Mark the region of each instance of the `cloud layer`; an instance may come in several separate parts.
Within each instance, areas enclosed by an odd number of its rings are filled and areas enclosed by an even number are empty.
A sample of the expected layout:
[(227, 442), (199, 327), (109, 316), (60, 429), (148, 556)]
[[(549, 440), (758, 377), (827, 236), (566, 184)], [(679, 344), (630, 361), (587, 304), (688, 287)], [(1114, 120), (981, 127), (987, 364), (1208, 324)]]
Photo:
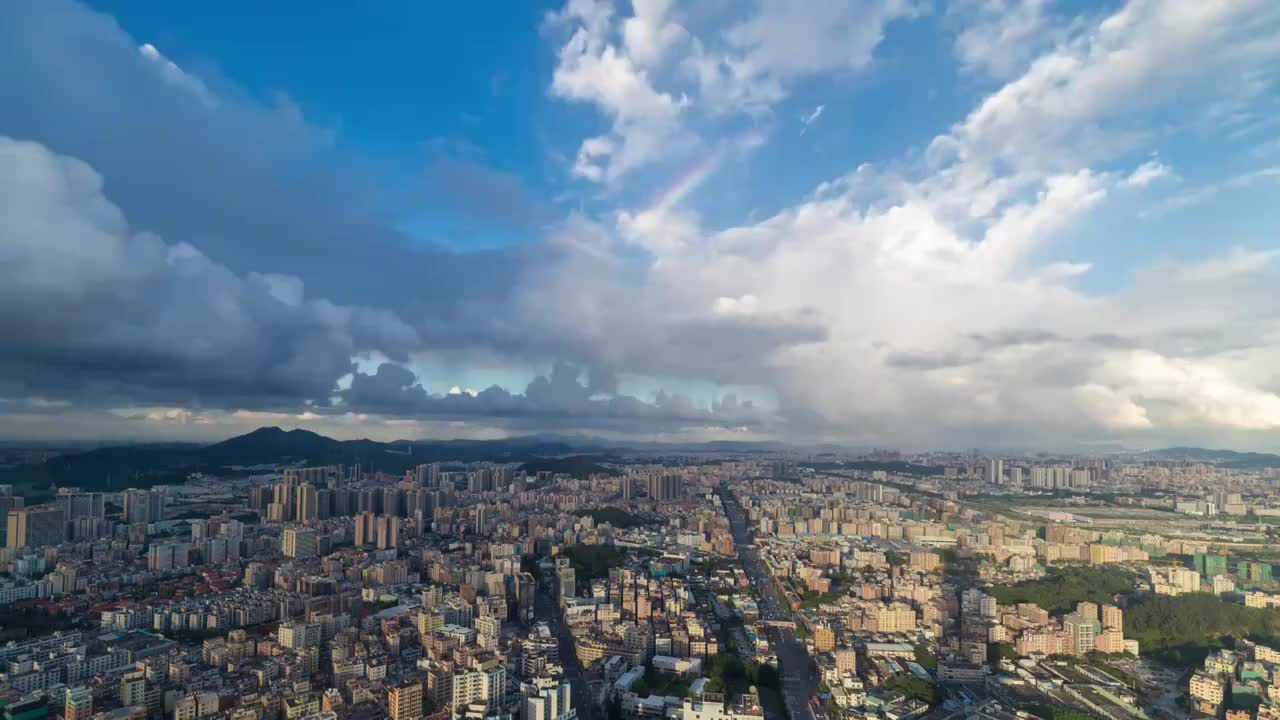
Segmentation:
[[(959, 3), (938, 21), (962, 78), (987, 85), (965, 114), (922, 146), (881, 163), (858, 163), (765, 217), (715, 226), (687, 202), (688, 188), (720, 170), (712, 138), (729, 128), (768, 128), (775, 113), (799, 119), (810, 136), (841, 121), (828, 102), (793, 112), (785, 102), (803, 83), (875, 73), (878, 53), (895, 26), (923, 22), (931, 7), (910, 1), (760, 2), (727, 17), (689, 16), (677, 3), (568, 1), (540, 29), (554, 63), (545, 90), (553, 100), (594, 109), (601, 126), (576, 139), (565, 172), (579, 186), (630, 198), (651, 166), (687, 152), (707, 159), (685, 185), (652, 201), (558, 214), (526, 197), (518, 177), (444, 156), (433, 161), (423, 185), (435, 210), (476, 216), (538, 235), (518, 247), (462, 253), (407, 238), (374, 199), (379, 195), (363, 164), (287, 102), (265, 106), (220, 77), (196, 77), (102, 15), (56, 0), (0, 8), (0, 65), (15, 69), (0, 84), (0, 396), (29, 415), (101, 412), (158, 423), (265, 413), (329, 423), (461, 422), (508, 431), (567, 429), (678, 433), (684, 428), (901, 446), (1193, 441), (1262, 445), (1280, 433), (1280, 309), (1276, 252), (1250, 238), (1213, 238), (1200, 258), (1149, 257), (1109, 287), (1089, 283), (1095, 256), (1074, 257), (1067, 243), (1118, 211), (1156, 214), (1183, 196), (1276, 183), (1275, 166), (1260, 164), (1198, 186), (1158, 148), (1168, 108), (1228, 103), (1240, 114), (1267, 100), (1216, 80), (1264, 74), (1280, 60), (1280, 9), (1265, 0), (1131, 0), (1109, 11), (1059, 19), (1052, 4), (1033, 0)], [(449, 393), (447, 381), (419, 376), (422, 358), (444, 353), (464, 359), (494, 357), (547, 372), (524, 386)], [(699, 404), (670, 391), (643, 398), (619, 393), (617, 375), (769, 388), (777, 408), (731, 397)]]

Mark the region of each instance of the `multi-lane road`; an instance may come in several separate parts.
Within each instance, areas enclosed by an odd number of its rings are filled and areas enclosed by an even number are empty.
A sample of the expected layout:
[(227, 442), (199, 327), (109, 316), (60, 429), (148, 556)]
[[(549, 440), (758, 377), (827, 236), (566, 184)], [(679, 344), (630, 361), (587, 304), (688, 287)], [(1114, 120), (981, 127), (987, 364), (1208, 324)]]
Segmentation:
[[(783, 698), (790, 720), (816, 720), (810, 701), (816, 692), (816, 672), (805, 648), (788, 628), (771, 626), (769, 632), (771, 644), (779, 660), (783, 686)], [(796, 621), (794, 614), (765, 570), (756, 548), (752, 545), (745, 512), (726, 489), (721, 494), (743, 568), (756, 591), (761, 617), (766, 620)]]
[(546, 622), (559, 643), (560, 663), (563, 667), (565, 679), (570, 682), (572, 702), (579, 720), (591, 720), (598, 716), (596, 704), (591, 695), (588, 680), (577, 658), (571, 633), (559, 616), (555, 600), (550, 588), (550, 583), (541, 582), (535, 597), (535, 616), (537, 620)]

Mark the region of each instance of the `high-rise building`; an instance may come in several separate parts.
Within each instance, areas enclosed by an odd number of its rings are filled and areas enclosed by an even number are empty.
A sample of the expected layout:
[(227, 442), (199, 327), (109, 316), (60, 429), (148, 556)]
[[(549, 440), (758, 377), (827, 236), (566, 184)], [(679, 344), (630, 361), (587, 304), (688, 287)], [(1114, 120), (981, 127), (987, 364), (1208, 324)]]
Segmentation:
[(381, 515), (376, 522), (376, 547), (380, 550), (398, 547), (399, 542), (400, 524), (400, 518), (393, 515)]
[(189, 548), (188, 543), (172, 542), (154, 543), (148, 547), (148, 569), (156, 571), (166, 571), (178, 568), (189, 567)]
[(105, 494), (98, 492), (80, 492), (64, 489), (59, 490), (56, 501), (63, 509), (66, 522), (72, 522), (81, 518), (105, 518)]
[(392, 720), (414, 720), (421, 717), (423, 712), (423, 687), (421, 681), (407, 680), (388, 688), (388, 709)]
[(1076, 612), (1082, 616), (1092, 621), (1099, 621), (1099, 606), (1092, 602), (1085, 601), (1077, 603)]
[(477, 646), (482, 649), (491, 650), (496, 650), (501, 627), (501, 620), (495, 617), (489, 616), (482, 616), (474, 619)]
[(664, 501), (678, 498), (683, 494), (684, 482), (683, 477), (677, 474), (670, 474), (656, 473), (648, 477), (648, 495), (650, 499), (657, 501)]
[(0, 543), (7, 544), (8, 534), (7, 530), (8, 526), (8, 515), (11, 510), (23, 508), (25, 504), (24, 498), (18, 496), (6, 495), (0, 495)]
[(562, 605), (568, 598), (576, 597), (576, 573), (574, 568), (570, 564), (566, 564), (557, 568), (558, 587), (559, 595)]
[(816, 628), (814, 632), (814, 647), (819, 652), (828, 652), (834, 649), (835, 643), (835, 634), (833, 628), (829, 625), (825, 623), (821, 623)]
[(303, 483), (297, 487), (297, 498), (296, 505), (297, 511), (296, 520), (303, 523), (315, 521), (319, 516), (317, 487), (309, 483)]
[(1023, 484), (1024, 469), (1019, 466), (1014, 466), (1009, 469), (1009, 477), (1011, 486), (1021, 487)]
[(402, 516), (403, 513), (401, 492), (399, 488), (392, 487), (383, 489), (383, 501), (382, 506), (384, 515)]
[(130, 488), (122, 493), (124, 519), (126, 523), (153, 523), (161, 521), (165, 518), (167, 499), (164, 493), (152, 490)]
[(841, 673), (856, 674), (857, 663), (856, 660), (856, 649), (845, 647), (834, 651), (834, 656), (836, 667)]
[(342, 466), (321, 466), (306, 468), (292, 468), (284, 470), (283, 479), (285, 484), (293, 486), (304, 484), (310, 484), (317, 487), (334, 487), (341, 479), (343, 472)]
[(298, 559), (308, 559), (316, 557), (318, 553), (318, 537), (316, 531), (308, 528), (291, 528), (285, 529), (282, 535), (282, 553), (287, 557)]
[(375, 515), (371, 512), (361, 512), (356, 515), (354, 519), (354, 543), (357, 547), (361, 547), (373, 544), (376, 536), (375, 523)]
[(91, 690), (83, 685), (66, 689), (63, 720), (88, 720), (92, 716), (93, 698)]
[(1099, 632), (1099, 622), (1076, 612), (1065, 615), (1063, 621), (1064, 632), (1071, 637), (1073, 645), (1073, 651), (1075, 655), (1083, 655), (1094, 650), (1095, 639)]
[(440, 467), (439, 463), (417, 465), (414, 471), (414, 479), (416, 484), (421, 487), (433, 488), (438, 487), (440, 478)]
[(1271, 584), (1273, 580), (1273, 569), (1270, 563), (1254, 561), (1239, 561), (1236, 566), (1236, 575), (1238, 579), (1244, 582), (1252, 584)]
[(784, 460), (777, 460), (772, 465), (772, 476), (775, 481), (783, 482), (795, 478), (795, 465)]
[(1193, 569), (1200, 573), (1205, 580), (1210, 580), (1216, 576), (1228, 574), (1228, 564), (1226, 555), (1218, 554), (1212, 554), (1198, 553), (1193, 556)]
[(632, 477), (624, 475), (621, 479), (621, 495), (623, 500), (628, 500), (632, 499), (632, 492), (633, 486)]
[(66, 526), (62, 507), (55, 504), (47, 504), (9, 510), (7, 517), (7, 533), (6, 546), (10, 548), (36, 548), (61, 544), (66, 536)]
[(557, 685), (539, 688), (536, 693), (525, 698), (524, 709), (524, 720), (575, 720), (577, 711), (572, 706), (572, 698), (570, 681), (563, 680)]
[(1123, 612), (1121, 608), (1113, 605), (1102, 605), (1102, 624), (1105, 629), (1123, 631)]
[(123, 707), (146, 707), (146, 687), (145, 670), (136, 670), (126, 673), (120, 680), (120, 702)]
[(986, 478), (986, 482), (999, 484), (1004, 482), (1003, 464), (1003, 460), (998, 458), (991, 458), (988, 463)]
[(468, 475), (468, 491), (472, 493), (478, 493), (487, 492), (493, 490), (494, 484), (493, 478), (494, 476), (492, 468), (485, 467), (471, 471)]
[(277, 638), (281, 646), (295, 650), (303, 650), (307, 648), (315, 647), (320, 644), (322, 636), (322, 628), (319, 622), (290, 622), (281, 624), (277, 631)]

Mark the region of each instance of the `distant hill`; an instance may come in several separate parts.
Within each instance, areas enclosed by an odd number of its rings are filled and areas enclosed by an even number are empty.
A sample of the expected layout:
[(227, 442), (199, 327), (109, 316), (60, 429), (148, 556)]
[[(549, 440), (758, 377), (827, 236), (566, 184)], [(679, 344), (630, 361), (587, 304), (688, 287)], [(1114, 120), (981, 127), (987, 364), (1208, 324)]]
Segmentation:
[(263, 427), (246, 434), (211, 445), (203, 449), (203, 456), (210, 461), (230, 465), (249, 465), (276, 462), (283, 457), (311, 458), (341, 454), (342, 442), (302, 429), (286, 431), (278, 427)]
[[(90, 490), (111, 490), (181, 482), (189, 473), (231, 474), (258, 465), (301, 465), (360, 464), (367, 470), (398, 474), (421, 463), (467, 463), (485, 461), (520, 464), (526, 472), (550, 471), (584, 478), (592, 474), (619, 475), (609, 464), (634, 457), (680, 465), (698, 457), (755, 455), (797, 449), (777, 442), (650, 443), (609, 441), (582, 435), (541, 435), (492, 440), (406, 440), (383, 442), (366, 439), (341, 441), (303, 429), (285, 430), (278, 427), (265, 427), (214, 444), (140, 444), (101, 448), (61, 455), (45, 462), (0, 468), (0, 483), (12, 483), (33, 499), (42, 497), (54, 486), (75, 486)], [(847, 469), (884, 469), (912, 474), (929, 474), (936, 469), (899, 463), (880, 464), (851, 462), (830, 465)], [(813, 446), (807, 449), (810, 453), (827, 446)]]
[(87, 489), (116, 490), (131, 487), (144, 487), (181, 481), (189, 473), (202, 466), (201, 447), (196, 445), (168, 444), (102, 448), (57, 456), (42, 463), (19, 465), (0, 470), (0, 482), (14, 484), (20, 493), (28, 496), (28, 502), (37, 502), (52, 485), (81, 486)]
[[(210, 445), (180, 444), (119, 446), (63, 455), (44, 462), (0, 469), (0, 483), (12, 483), (37, 498), (52, 486), (75, 486), (90, 490), (111, 490), (181, 482), (190, 472), (227, 473), (236, 467), (293, 464), (318, 465), (360, 463), (365, 469), (398, 473), (422, 463), (443, 462), (554, 462), (573, 451), (566, 443), (535, 438), (500, 440), (401, 441), (386, 443), (366, 439), (341, 441), (301, 429), (286, 431), (277, 427), (266, 427)], [(564, 466), (584, 471), (590, 467), (569, 460)], [(610, 472), (603, 468), (590, 472)]]
[(1160, 461), (1179, 461), (1212, 463), (1239, 469), (1280, 467), (1280, 455), (1267, 453), (1246, 452), (1192, 447), (1174, 447), (1143, 452), (1139, 455), (1142, 459)]

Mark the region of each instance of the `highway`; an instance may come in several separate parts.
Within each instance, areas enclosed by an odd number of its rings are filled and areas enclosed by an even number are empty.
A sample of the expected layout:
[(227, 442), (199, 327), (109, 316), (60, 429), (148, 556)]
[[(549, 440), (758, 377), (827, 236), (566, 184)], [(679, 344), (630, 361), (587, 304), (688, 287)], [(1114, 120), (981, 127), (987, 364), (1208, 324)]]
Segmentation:
[[(789, 720), (816, 720), (810, 702), (816, 691), (816, 671), (803, 644), (794, 637), (792, 629), (771, 627), (769, 633), (771, 645), (779, 660), (783, 686), (783, 701), (788, 711)], [(765, 570), (757, 550), (752, 546), (745, 513), (729, 491), (725, 490), (721, 494), (743, 568), (756, 590), (761, 616), (764, 620), (796, 621), (796, 617)]]

